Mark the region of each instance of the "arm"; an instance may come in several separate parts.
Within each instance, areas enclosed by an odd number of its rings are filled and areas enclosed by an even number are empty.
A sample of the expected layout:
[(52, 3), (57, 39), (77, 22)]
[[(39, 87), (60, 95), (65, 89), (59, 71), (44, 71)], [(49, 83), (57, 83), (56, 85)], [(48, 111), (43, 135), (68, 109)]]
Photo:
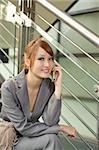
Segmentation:
[(76, 136), (76, 129), (74, 127), (65, 125), (59, 125), (59, 129), (58, 127), (59, 132), (62, 132), (73, 138), (77, 137)]
[(15, 101), (15, 96), (12, 92), (11, 88), (9, 87), (8, 82), (6, 86), (6, 84), (2, 85), (1, 91), (2, 93), (1, 92), (2, 97), (3, 107), (2, 113), (3, 111), (7, 116), (9, 120), (13, 123), (17, 131), (18, 131), (24, 136), (32, 137), (50, 133), (57, 133), (58, 131), (58, 125), (57, 125), (50, 127), (47, 125), (43, 123), (38, 122), (32, 123), (33, 122), (28, 122), (27, 118), (20, 109)]
[(45, 108), (43, 115), (43, 117), (42, 115), (45, 124), (51, 126), (58, 124), (60, 115), (61, 113), (61, 100), (57, 99), (55, 94), (53, 94), (50, 99), (46, 107)]
[[(54, 77), (55, 91), (53, 95), (51, 97), (49, 101), (48, 105), (45, 110), (43, 114), (43, 117), (44, 121), (46, 124), (51, 126), (57, 124), (59, 121), (59, 119), (61, 111), (61, 87), (62, 76), (61, 67), (58, 63), (55, 64), (54, 73)], [(65, 125), (59, 125), (58, 130), (60, 132), (66, 133), (67, 134), (72, 137), (76, 137), (76, 129), (73, 127)]]
[(60, 99), (61, 95), (61, 82), (62, 78), (61, 67), (58, 63), (56, 63), (54, 68), (53, 73), (55, 79), (54, 80), (55, 89), (54, 94), (50, 97), (49, 102), (46, 107), (43, 114), (43, 119), (46, 124), (50, 126), (57, 124), (58, 124), (60, 115), (61, 113), (61, 97)]

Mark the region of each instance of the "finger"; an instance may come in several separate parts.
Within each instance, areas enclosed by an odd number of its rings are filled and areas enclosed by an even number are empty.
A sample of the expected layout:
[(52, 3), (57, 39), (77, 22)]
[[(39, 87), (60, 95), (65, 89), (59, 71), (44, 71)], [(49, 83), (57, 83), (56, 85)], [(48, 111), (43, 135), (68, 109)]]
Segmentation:
[(75, 139), (76, 137), (76, 135), (68, 135), (70, 138)]

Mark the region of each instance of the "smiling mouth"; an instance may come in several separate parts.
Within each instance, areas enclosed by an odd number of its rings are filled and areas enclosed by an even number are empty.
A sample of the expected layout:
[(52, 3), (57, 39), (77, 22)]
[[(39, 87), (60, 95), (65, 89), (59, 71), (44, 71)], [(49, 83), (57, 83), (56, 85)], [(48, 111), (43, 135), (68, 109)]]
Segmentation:
[(45, 72), (43, 73), (49, 73), (49, 69), (46, 69), (41, 71)]
[(49, 73), (49, 71), (47, 69), (46, 71), (42, 71), (45, 73)]

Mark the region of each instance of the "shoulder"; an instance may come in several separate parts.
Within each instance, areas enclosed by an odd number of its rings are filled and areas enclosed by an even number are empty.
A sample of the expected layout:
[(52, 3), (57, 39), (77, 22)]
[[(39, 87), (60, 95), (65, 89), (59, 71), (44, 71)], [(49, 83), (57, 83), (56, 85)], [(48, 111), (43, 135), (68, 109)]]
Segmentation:
[(8, 89), (9, 91), (13, 89), (14, 88), (13, 83), (14, 77), (13, 77), (11, 78), (10, 78), (4, 81), (1, 86), (1, 91), (5, 90), (3, 89)]
[(13, 77), (11, 77), (3, 82), (1, 86), (1, 89), (6, 88), (8, 88), (11, 89), (9, 88), (13, 89), (16, 84), (14, 83), (16, 82), (20, 84), (24, 81), (25, 75), (24, 70), (22, 70), (17, 76)]
[(9, 87), (12, 81), (12, 78), (10, 78), (6, 80), (2, 83), (1, 88), (5, 87)]

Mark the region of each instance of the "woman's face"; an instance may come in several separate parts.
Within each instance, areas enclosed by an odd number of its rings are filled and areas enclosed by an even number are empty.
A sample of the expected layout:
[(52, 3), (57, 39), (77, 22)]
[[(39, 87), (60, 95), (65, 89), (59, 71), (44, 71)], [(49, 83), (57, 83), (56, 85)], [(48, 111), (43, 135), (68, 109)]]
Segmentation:
[(54, 64), (53, 57), (46, 52), (43, 48), (39, 47), (39, 48), (36, 54), (33, 66), (30, 68), (32, 69), (30, 69), (33, 74), (40, 78), (46, 78), (50, 76), (52, 69)]

